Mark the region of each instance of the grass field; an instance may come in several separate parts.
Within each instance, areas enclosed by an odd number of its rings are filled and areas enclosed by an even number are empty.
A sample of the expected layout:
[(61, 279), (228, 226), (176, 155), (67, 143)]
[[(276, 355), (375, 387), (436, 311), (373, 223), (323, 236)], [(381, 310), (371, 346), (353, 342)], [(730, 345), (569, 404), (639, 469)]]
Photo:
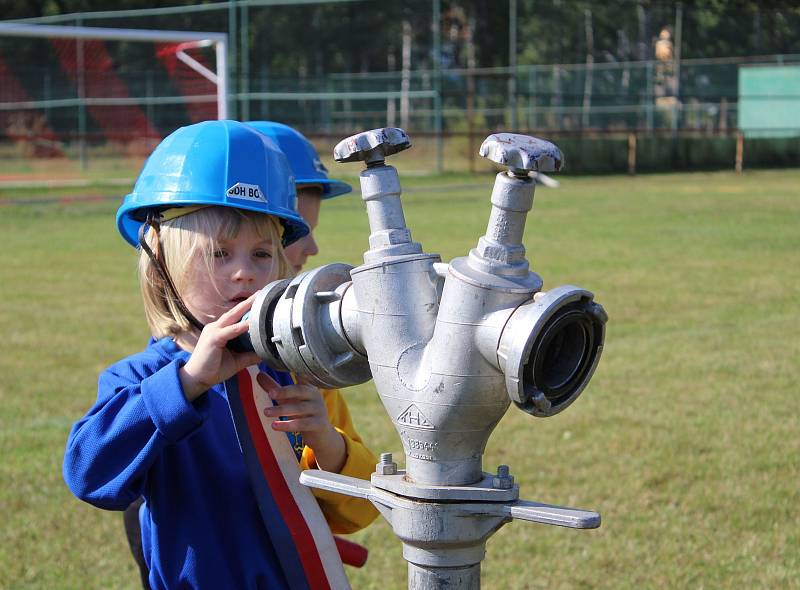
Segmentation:
[[(540, 189), (525, 232), (529, 258), (548, 288), (568, 282), (591, 289), (610, 315), (604, 357), (586, 393), (566, 412), (544, 421), (511, 409), (490, 439), (483, 467), (509, 463), (525, 498), (598, 510), (604, 518), (600, 530), (578, 531), (517, 522), (504, 527), (489, 542), (483, 572), (484, 588), (800, 588), (800, 312), (800, 170), (626, 177), (563, 177), (561, 190)], [(13, 194), (0, 192), (0, 237), (6, 257), (0, 269), (0, 518), (0, 588), (137, 588), (138, 579), (124, 539), (120, 515), (95, 509), (71, 497), (61, 478), (61, 464), (67, 431), (94, 401), (97, 373), (107, 365), (142, 348), (147, 335), (135, 282), (133, 251), (117, 236), (112, 217), (118, 202), (8, 204), (11, 198), (32, 199), (31, 189)], [(404, 209), (415, 240), (447, 259), (465, 254), (485, 231), (492, 176), (427, 178), (403, 177), (401, 156), (396, 159), (407, 191)], [(318, 236), (322, 252), (315, 264), (339, 260), (359, 264), (369, 229), (360, 200), (347, 196), (326, 203)], [(370, 559), (363, 570), (350, 570), (353, 588), (391, 590), (407, 587), (400, 545), (383, 521), (353, 536), (370, 547)], [(370, 383), (345, 392), (358, 428), (373, 449), (402, 455), (401, 445)]]

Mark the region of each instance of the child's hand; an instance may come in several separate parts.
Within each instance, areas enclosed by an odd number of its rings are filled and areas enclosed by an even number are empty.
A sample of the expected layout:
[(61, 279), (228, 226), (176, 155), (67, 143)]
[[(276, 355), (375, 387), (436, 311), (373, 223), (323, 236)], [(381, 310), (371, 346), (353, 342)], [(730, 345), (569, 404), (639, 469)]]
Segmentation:
[[(319, 468), (338, 473), (346, 461), (346, 446), (343, 438), (330, 422), (321, 392), (317, 387), (304, 383), (282, 386), (277, 383), (267, 373), (260, 373), (257, 377), (258, 382), (278, 405), (266, 408), (265, 415), (276, 418), (272, 425), (273, 429), (286, 432), (300, 432), (305, 443), (313, 449)], [(285, 416), (287, 420), (278, 420)]]
[(180, 370), (179, 374), (185, 396), (190, 402), (215, 385), (231, 377), (246, 367), (258, 363), (261, 358), (254, 352), (236, 353), (226, 348), (227, 342), (247, 332), (248, 328), (248, 321), (238, 321), (251, 308), (255, 294), (220, 316), (217, 320), (206, 325), (201, 333), (189, 360)]

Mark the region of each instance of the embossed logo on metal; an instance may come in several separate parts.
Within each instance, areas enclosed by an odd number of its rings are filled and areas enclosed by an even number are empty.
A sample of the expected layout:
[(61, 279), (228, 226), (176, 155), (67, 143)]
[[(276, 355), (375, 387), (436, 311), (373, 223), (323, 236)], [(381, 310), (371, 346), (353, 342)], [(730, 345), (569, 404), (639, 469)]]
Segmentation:
[(435, 429), (435, 427), (413, 403), (396, 419), (398, 423), (417, 428), (430, 429)]

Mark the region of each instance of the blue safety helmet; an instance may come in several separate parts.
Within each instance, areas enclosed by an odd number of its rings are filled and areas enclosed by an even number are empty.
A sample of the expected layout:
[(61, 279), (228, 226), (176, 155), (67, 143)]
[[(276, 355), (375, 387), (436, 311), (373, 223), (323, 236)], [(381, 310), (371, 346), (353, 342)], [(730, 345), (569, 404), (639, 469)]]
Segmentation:
[(296, 211), (294, 178), (286, 156), (271, 140), (247, 125), (234, 121), (207, 121), (178, 129), (163, 140), (148, 158), (137, 180), (132, 193), (126, 196), (116, 215), (117, 228), (128, 243), (137, 246), (139, 228), (150, 213), (172, 208), (210, 205), (230, 207), (258, 212), (275, 216), (284, 228), (282, 242), (285, 247), (309, 233), (309, 227)]
[(295, 177), (296, 186), (311, 184), (321, 185), (323, 189), (323, 200), (351, 192), (352, 186), (344, 182), (328, 178), (328, 171), (321, 161), (318, 153), (309, 140), (299, 132), (291, 127), (280, 123), (268, 121), (253, 121), (247, 123), (274, 141), (281, 150), (286, 154)]

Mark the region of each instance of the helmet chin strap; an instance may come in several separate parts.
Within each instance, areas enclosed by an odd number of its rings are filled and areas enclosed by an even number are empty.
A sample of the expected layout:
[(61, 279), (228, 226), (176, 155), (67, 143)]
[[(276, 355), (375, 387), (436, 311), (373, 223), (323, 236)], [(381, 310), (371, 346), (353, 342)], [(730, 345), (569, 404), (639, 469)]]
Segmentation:
[[(162, 259), (163, 257), (160, 242), (160, 215), (156, 212), (149, 212), (145, 222), (140, 226), (138, 234), (138, 240), (141, 247), (151, 260), (170, 294), (173, 298), (182, 314), (183, 314), (193, 327), (199, 331), (203, 330), (204, 326), (188, 309), (178, 293), (176, 288)], [(157, 252), (155, 255), (145, 240), (145, 232), (148, 226), (152, 227), (156, 237)]]

